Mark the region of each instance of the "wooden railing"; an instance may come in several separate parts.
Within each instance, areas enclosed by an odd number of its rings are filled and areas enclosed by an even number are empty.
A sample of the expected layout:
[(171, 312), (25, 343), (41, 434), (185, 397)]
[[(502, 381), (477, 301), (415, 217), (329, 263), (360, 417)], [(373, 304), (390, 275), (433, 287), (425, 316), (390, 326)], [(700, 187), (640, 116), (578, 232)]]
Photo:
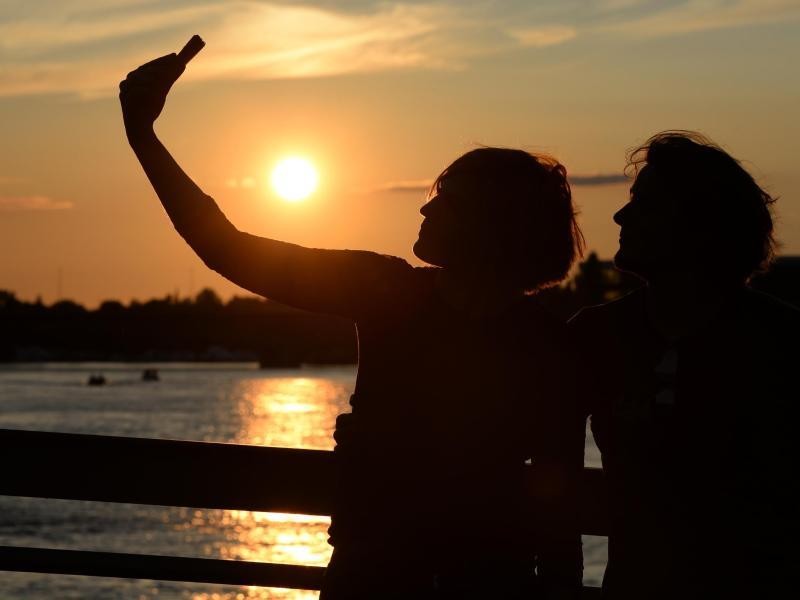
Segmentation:
[[(332, 452), (226, 444), (12, 430), (0, 430), (0, 454), (3, 466), (0, 472), (0, 495), (206, 508), (330, 515), (333, 475)], [(324, 570), (320, 567), (195, 558), (0, 546), (0, 570), (132, 578), (319, 590)], [(607, 535), (607, 524), (604, 483), (599, 469), (585, 469), (580, 498), (585, 499), (580, 509), (581, 531), (586, 534)], [(584, 588), (584, 597), (595, 598), (596, 588)], [(536, 470), (531, 466), (528, 476), (536, 480)]]

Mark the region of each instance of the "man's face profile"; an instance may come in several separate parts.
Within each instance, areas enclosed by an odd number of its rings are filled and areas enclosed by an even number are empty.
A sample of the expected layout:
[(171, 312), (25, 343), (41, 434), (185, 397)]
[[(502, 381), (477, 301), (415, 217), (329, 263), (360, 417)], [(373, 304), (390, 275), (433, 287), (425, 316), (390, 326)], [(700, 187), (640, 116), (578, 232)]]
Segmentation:
[(619, 249), (614, 260), (619, 269), (637, 274), (645, 279), (664, 271), (679, 268), (682, 261), (680, 225), (676, 199), (671, 191), (675, 186), (669, 186), (665, 177), (649, 166), (645, 166), (638, 174), (630, 190), (630, 198), (627, 204), (614, 215), (614, 220), (620, 227)]

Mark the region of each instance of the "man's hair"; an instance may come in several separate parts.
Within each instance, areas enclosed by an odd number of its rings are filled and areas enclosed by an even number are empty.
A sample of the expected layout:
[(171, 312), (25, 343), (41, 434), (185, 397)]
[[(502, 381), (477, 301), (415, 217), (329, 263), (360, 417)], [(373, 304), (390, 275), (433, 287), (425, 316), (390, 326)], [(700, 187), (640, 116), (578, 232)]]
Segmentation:
[(451, 177), (465, 177), (477, 192), (481, 206), (481, 215), (486, 225), (494, 230), (501, 268), (528, 291), (534, 291), (557, 283), (565, 278), (577, 257), (582, 255), (584, 239), (577, 222), (565, 167), (548, 155), (531, 153), (518, 149), (479, 147), (459, 157), (440, 174), (432, 185), (431, 193), (437, 193), (445, 180)]
[(703, 135), (692, 131), (672, 130), (658, 133), (628, 154), (626, 173), (635, 175), (646, 166), (654, 170), (662, 180), (667, 181), (671, 193), (686, 216), (689, 229), (704, 256), (698, 256), (699, 260), (709, 259), (710, 275), (745, 282), (756, 273), (766, 270), (774, 258), (776, 246), (771, 209), (775, 199), (757, 184), (754, 179), (737, 160)]

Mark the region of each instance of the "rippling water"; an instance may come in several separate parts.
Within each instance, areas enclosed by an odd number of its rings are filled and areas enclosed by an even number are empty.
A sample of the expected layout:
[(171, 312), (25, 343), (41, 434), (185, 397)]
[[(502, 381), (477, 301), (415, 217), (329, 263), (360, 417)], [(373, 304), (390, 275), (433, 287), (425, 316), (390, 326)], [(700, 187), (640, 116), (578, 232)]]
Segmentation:
[[(330, 450), (336, 415), (349, 409), (348, 400), (355, 382), (355, 367), (319, 367), (290, 370), (259, 370), (255, 365), (157, 364), (161, 377), (159, 382), (141, 382), (142, 365), (108, 364), (13, 365), (0, 368), (0, 428), (8, 428), (226, 442)], [(229, 510), (209, 510), (9, 497), (0, 496), (0, 545), (29, 546), (251, 560), (325, 566), (330, 556), (326, 530), (330, 520), (324, 517)], [(266, 598), (304, 600), (318, 597), (317, 592), (73, 576), (1, 573), (0, 598), (188, 598), (194, 600)], [(605, 560), (604, 539), (585, 537), (586, 583), (598, 585)], [(103, 373), (109, 383), (103, 387), (86, 386), (89, 373)], [(599, 465), (596, 447), (587, 445), (587, 465)]]

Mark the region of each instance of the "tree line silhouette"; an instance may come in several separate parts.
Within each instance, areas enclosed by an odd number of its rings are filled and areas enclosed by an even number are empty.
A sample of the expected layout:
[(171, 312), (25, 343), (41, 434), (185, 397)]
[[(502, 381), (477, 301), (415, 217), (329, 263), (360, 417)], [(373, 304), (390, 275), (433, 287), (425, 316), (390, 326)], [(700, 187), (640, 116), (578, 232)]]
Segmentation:
[[(82, 361), (259, 361), (266, 367), (298, 366), (303, 363), (322, 364), (345, 364), (357, 362), (357, 350), (353, 324), (345, 319), (300, 311), (268, 300), (252, 297), (235, 297), (225, 303), (212, 289), (205, 288), (192, 299), (169, 296), (144, 302), (132, 301), (128, 305), (109, 299), (91, 311), (76, 302), (64, 299), (47, 306), (40, 299), (30, 303), (19, 299), (13, 292), (0, 290), (0, 362)], [(582, 307), (607, 302), (642, 285), (639, 280), (614, 269), (610, 262), (602, 261), (593, 252), (579, 266), (575, 274), (566, 284), (540, 292), (540, 299), (552, 312), (566, 319)], [(800, 306), (800, 257), (781, 257), (769, 272), (754, 279), (751, 286)]]

